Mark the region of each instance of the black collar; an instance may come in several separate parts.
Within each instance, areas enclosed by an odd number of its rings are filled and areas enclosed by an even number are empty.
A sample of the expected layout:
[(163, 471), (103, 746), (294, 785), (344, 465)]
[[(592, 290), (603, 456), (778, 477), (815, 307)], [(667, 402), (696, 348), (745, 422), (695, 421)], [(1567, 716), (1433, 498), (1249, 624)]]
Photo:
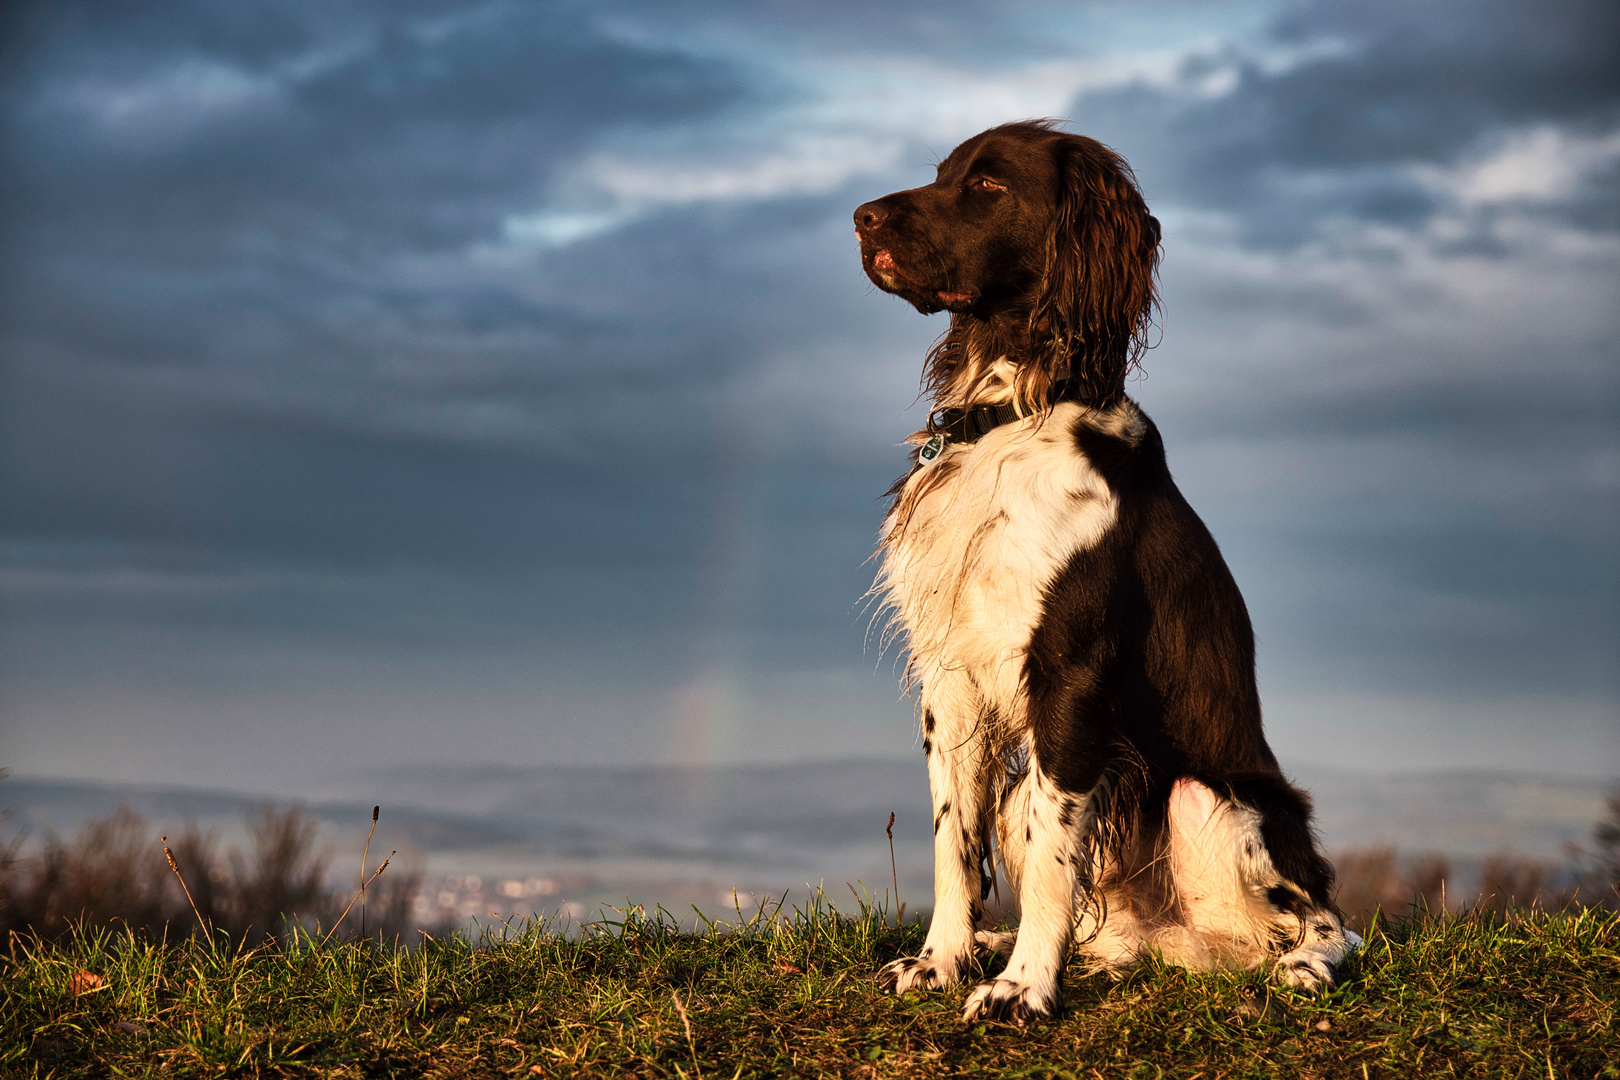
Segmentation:
[[(926, 429), (931, 435), (943, 436), (946, 441), (959, 444), (972, 443), (995, 428), (1021, 418), (1011, 403), (1001, 404), (983, 404), (964, 408), (949, 408), (937, 410), (929, 416)], [(1078, 382), (1065, 378), (1054, 384), (1052, 398), (1053, 403), (1069, 400), (1085, 404), (1094, 404)]]

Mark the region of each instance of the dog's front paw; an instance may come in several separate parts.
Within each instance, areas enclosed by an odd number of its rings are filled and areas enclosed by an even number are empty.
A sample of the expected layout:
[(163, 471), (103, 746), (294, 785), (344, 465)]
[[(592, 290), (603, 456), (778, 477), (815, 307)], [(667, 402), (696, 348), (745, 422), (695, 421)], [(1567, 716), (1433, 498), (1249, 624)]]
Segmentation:
[(981, 1020), (1012, 1021), (1022, 1025), (1030, 1021), (1050, 1018), (1056, 1015), (1061, 1004), (1057, 990), (1043, 991), (1018, 979), (998, 978), (981, 983), (968, 997), (962, 1016), (963, 1023)]
[(946, 987), (959, 979), (959, 962), (942, 962), (926, 948), (923, 954), (917, 957), (905, 957), (885, 965), (878, 973), (878, 981), (884, 988), (898, 994), (903, 994), (912, 989), (934, 989)]

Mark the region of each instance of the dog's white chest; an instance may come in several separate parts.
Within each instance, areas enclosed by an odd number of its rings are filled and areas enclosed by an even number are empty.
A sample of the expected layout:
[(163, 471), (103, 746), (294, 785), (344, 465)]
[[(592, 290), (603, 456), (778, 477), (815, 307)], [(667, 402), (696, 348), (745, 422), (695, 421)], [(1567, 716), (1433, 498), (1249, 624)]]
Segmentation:
[(947, 448), (937, 463), (911, 476), (884, 525), (884, 549), (880, 585), (893, 607), (910, 652), (911, 674), (922, 683), (925, 701), (934, 683), (962, 673), (972, 680), (979, 696), (1011, 726), (1021, 723), (1023, 660), (1050, 586), (1075, 553), (1097, 543), (1116, 519), (1117, 500), (1079, 448), (1072, 432), (1083, 410), (1065, 402), (1042, 422), (1031, 419), (994, 429), (974, 444)]

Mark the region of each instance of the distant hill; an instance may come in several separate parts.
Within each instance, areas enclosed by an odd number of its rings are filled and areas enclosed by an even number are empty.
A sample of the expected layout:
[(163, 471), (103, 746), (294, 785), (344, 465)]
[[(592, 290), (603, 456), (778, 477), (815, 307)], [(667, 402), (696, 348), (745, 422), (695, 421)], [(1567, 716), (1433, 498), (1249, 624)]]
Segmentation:
[[(921, 760), (851, 759), (784, 766), (662, 767), (421, 765), (375, 770), (346, 785), (357, 797), (308, 801), (329, 840), (345, 852), (363, 841), (373, 803), (384, 809), (374, 851), (399, 848), (428, 873), (445, 906), (479, 912), (490, 905), (488, 882), (528, 880), (526, 896), (701, 899), (711, 905), (735, 886), (767, 891), (826, 880), (833, 888), (856, 880), (886, 890), (891, 876), (885, 826), (893, 810), (896, 865), (903, 895), (922, 901), (931, 882), (931, 829), (925, 771)], [(1465, 866), (1499, 850), (1559, 861), (1568, 842), (1584, 842), (1603, 811), (1606, 784), (1586, 779), (1511, 773), (1366, 774), (1300, 767), (1294, 776), (1314, 793), (1322, 838), (1331, 850), (1390, 843), (1407, 852), (1439, 851)], [(9, 830), (26, 829), (34, 842), (51, 830), (63, 836), (124, 803), (170, 833), (187, 818), (217, 832), (224, 843), (244, 845), (243, 816), (274, 795), (15, 776), (0, 782), (0, 806), (13, 809)], [(481, 882), (476, 900), (457, 892), (461, 880)]]
[[(337, 828), (351, 831), (377, 802), (400, 837), (426, 852), (477, 850), (523, 844), (541, 852), (586, 857), (634, 851), (680, 857), (770, 857), (789, 850), (834, 848), (880, 840), (889, 811), (897, 813), (897, 844), (925, 835), (929, 819), (926, 777), (921, 761), (854, 759), (786, 765), (720, 767), (423, 765), (373, 770), (350, 784), (357, 798), (312, 800), (310, 809)], [(1530, 773), (1443, 772), (1416, 774), (1371, 774), (1307, 766), (1292, 773), (1314, 796), (1321, 834), (1330, 849), (1383, 843), (1473, 857), (1507, 849), (1540, 857), (1557, 857), (1566, 842), (1585, 840), (1613, 783)], [(290, 801), (277, 794), (17, 776), (0, 782), (0, 806), (14, 808), (14, 823), (39, 834), (51, 829), (64, 834), (124, 802), (159, 824), (193, 818), (232, 833), (244, 812), (267, 800)]]

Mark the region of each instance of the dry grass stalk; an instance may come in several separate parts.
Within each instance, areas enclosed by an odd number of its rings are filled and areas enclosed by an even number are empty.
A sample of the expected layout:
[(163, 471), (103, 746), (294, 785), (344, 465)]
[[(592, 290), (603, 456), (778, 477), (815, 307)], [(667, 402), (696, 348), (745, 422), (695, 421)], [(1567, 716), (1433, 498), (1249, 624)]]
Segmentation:
[(894, 889), (894, 896), (897, 907), (896, 916), (896, 925), (902, 925), (905, 906), (900, 900), (898, 893), (897, 868), (895, 858), (893, 836), (893, 826), (896, 818), (895, 813), (891, 811), (886, 829), (891, 855), (891, 871)]
[(371, 827), (368, 833), (363, 850), (360, 880), (361, 884), (361, 936), (366, 937), (366, 877), (369, 852), (369, 846), (375, 831), (380, 813), (380, 806), (374, 805), (371, 817)]
[(159, 838), (168, 864), (178, 880), (189, 904), (205, 937), (212, 941), (212, 935), (209, 927), (203, 918), (194, 901), (176, 860), (169, 846), (166, 835)]
[(383, 873), (396, 851), (391, 851), (389, 857), (385, 858), (368, 880), (363, 882), (361, 888), (349, 902), (320, 943), (321, 947), (324, 947), (336, 931), (355, 903), (364, 892), (366, 887), (379, 876)]
[(679, 996), (677, 991), (672, 990), (672, 998), (677, 1011), (681, 1018), (688, 1043), (695, 1075), (701, 1079), (702, 1073), (696, 1056), (695, 1043), (687, 1011)]

